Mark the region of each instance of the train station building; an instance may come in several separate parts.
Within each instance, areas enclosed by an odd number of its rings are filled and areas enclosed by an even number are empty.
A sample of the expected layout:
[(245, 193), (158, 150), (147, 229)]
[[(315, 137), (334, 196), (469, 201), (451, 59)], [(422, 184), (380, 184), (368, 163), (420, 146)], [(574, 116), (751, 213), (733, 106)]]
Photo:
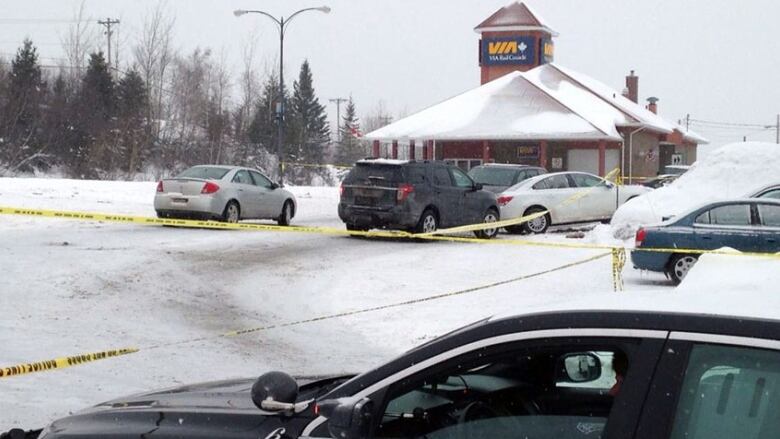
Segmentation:
[(482, 163), (518, 163), (542, 166), (553, 172), (569, 170), (603, 175), (620, 166), (625, 177), (642, 178), (655, 176), (668, 164), (692, 164), (696, 159), (697, 146), (708, 142), (704, 138), (658, 115), (659, 99), (650, 96), (643, 105), (639, 103), (639, 77), (632, 71), (626, 78), (625, 89), (618, 91), (586, 75), (567, 68), (554, 61), (556, 32), (536, 13), (524, 3), (514, 3), (499, 10), (474, 29), (480, 36), (479, 64), (481, 81), (480, 86), (365, 135), (372, 143), (372, 155), (376, 157), (449, 161), (467, 170)]

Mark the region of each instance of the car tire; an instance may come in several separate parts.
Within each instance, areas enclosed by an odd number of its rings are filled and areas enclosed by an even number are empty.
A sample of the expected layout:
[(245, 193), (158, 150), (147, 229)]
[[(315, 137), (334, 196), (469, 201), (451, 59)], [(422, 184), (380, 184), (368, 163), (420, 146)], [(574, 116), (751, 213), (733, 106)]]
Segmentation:
[(277, 222), (279, 226), (289, 226), (291, 222), (293, 215), (293, 206), (292, 201), (286, 200), (284, 204), (281, 212), (278, 218), (277, 217)]
[[(477, 238), (484, 239), (491, 239), (497, 236), (498, 232), (498, 227), (491, 229), (486, 229), (475, 231), (474, 233)], [(485, 213), (483, 217), (483, 223), (494, 223), (499, 221), (499, 214), (497, 210), (493, 208), (489, 208)]]
[(223, 212), (222, 218), (221, 218), (223, 222), (232, 223), (237, 223), (240, 219), (240, 206), (237, 201), (231, 200), (227, 204)]
[(422, 214), (414, 230), (415, 233), (430, 233), (436, 231), (438, 227), (438, 219), (434, 211), (430, 209), (426, 209)]
[(517, 235), (521, 235), (526, 233), (526, 231), (522, 225), (516, 225), (512, 226), (508, 226), (504, 229), (510, 234)]
[[(544, 215), (527, 222), (523, 223), (522, 226), (527, 233), (532, 234), (543, 234), (547, 231), (549, 227), (551, 222), (551, 218), (549, 212)], [(523, 216), (527, 216), (533, 214), (546, 211), (547, 210), (539, 207), (532, 207), (525, 211)]]
[(691, 268), (694, 266), (698, 259), (698, 255), (692, 254), (675, 254), (670, 260), (668, 270), (668, 275), (674, 283), (675, 285), (679, 285), (687, 275)]

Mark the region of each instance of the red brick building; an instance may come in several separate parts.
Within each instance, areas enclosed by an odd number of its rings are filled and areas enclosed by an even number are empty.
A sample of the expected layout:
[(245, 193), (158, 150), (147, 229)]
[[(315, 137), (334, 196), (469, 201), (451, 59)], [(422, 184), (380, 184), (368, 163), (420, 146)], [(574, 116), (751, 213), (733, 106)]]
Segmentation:
[(478, 58), (483, 85), (368, 134), (367, 138), (373, 141), (373, 156), (406, 159), (433, 159), (450, 161), (466, 169), (485, 162), (520, 163), (543, 166), (552, 171), (575, 170), (604, 174), (616, 167), (623, 167), (625, 176), (642, 177), (654, 176), (668, 164), (692, 164), (696, 159), (696, 147), (707, 140), (657, 116), (657, 98), (649, 98), (647, 107), (638, 105), (639, 81), (633, 71), (627, 77), (625, 91), (619, 92), (592, 78), (554, 63), (554, 39), (558, 34), (536, 13), (523, 3), (515, 3), (499, 10), (474, 29), (480, 34)]

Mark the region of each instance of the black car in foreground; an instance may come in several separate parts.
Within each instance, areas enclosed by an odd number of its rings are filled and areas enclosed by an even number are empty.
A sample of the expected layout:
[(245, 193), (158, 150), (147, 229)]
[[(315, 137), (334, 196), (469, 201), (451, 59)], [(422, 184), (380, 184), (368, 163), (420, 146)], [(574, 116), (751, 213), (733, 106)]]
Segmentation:
[[(428, 233), (442, 228), (499, 221), (499, 210), (495, 195), (485, 190), (457, 167), (442, 162), (428, 161), (407, 161), (376, 159), (358, 161), (342, 182), (338, 213), (348, 230), (365, 231), (374, 228), (405, 230), (418, 233)], [(479, 238), (494, 238), (499, 229), (488, 229), (475, 232)]]
[[(634, 438), (641, 439), (724, 438), (759, 439), (780, 437), (780, 319), (764, 308), (747, 312), (706, 302), (694, 304), (682, 296), (666, 307), (654, 296), (652, 312), (643, 310), (648, 302), (633, 304), (626, 297), (620, 300), (621, 311), (559, 311), (485, 319), (460, 329), (410, 351), (384, 365), (358, 376), (295, 380), (280, 372), (271, 372), (257, 379), (201, 384), (118, 399), (53, 422), (38, 439), (87, 438), (339, 438), (542, 438), (549, 439)], [(604, 297), (604, 309), (615, 309), (616, 296)]]

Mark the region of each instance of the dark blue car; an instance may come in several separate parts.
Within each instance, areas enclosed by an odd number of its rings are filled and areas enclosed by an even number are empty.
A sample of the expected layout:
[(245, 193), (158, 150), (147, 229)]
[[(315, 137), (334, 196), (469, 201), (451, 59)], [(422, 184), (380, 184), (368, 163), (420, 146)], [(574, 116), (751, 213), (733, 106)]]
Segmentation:
[(631, 258), (635, 268), (652, 271), (663, 272), (676, 283), (680, 283), (700, 255), (689, 253), (656, 252), (645, 250), (649, 248), (711, 250), (727, 247), (744, 252), (780, 253), (780, 201), (768, 199), (747, 199), (745, 200), (723, 201), (706, 205), (674, 219), (669, 220), (659, 225), (640, 228), (636, 234), (636, 246), (638, 250), (632, 251)]

